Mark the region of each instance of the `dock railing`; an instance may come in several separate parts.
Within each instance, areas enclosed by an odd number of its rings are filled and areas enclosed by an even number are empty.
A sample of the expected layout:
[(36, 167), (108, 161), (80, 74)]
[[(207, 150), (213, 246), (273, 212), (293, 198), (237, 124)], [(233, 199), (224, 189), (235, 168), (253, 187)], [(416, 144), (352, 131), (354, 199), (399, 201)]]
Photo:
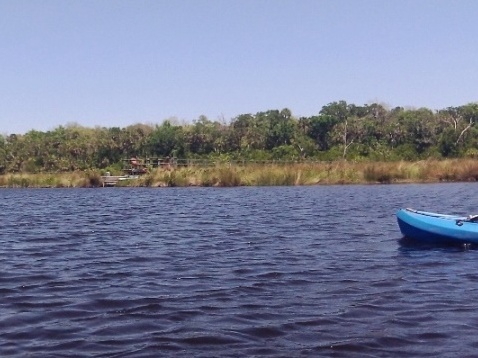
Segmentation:
[(266, 165), (282, 165), (305, 164), (321, 164), (326, 163), (325, 161), (309, 160), (227, 160), (195, 159), (175, 159), (167, 163), (160, 163), (160, 167), (170, 166), (173, 167), (211, 167), (223, 165), (230, 166)]
[(144, 159), (133, 159), (140, 164), (131, 165), (131, 159), (124, 159), (125, 164), (123, 170), (126, 174), (138, 174), (139, 169), (144, 168), (164, 168), (197, 167), (233, 166), (264, 165), (283, 165), (306, 164), (321, 164), (328, 163), (328, 161), (311, 160), (307, 159), (285, 160), (276, 159), (272, 160), (253, 160), (219, 159), (192, 159), (167, 157), (163, 158), (157, 157), (148, 157)]

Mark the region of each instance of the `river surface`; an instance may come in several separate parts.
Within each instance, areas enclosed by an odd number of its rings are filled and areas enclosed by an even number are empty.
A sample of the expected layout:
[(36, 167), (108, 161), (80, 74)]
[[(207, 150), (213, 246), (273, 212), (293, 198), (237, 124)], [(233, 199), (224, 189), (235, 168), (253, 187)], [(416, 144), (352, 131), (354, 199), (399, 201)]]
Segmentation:
[(460, 184), (355, 186), (199, 188), (0, 189), (0, 357), (9, 357), (328, 357), (464, 357), (478, 355), (478, 250), (464, 247), (422, 247), (402, 240), (394, 215), (399, 208), (407, 207), (445, 213), (478, 214), (478, 184)]

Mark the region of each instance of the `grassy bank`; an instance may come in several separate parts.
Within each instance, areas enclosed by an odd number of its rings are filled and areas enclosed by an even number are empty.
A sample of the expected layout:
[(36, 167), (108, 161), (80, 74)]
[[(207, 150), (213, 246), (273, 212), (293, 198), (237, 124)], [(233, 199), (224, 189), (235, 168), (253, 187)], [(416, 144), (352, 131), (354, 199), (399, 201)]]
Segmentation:
[[(351, 184), (382, 183), (422, 183), (478, 181), (478, 161), (467, 159), (457, 159), (440, 161), (432, 160), (413, 162), (390, 162), (356, 163), (343, 161), (335, 162), (309, 163), (282, 165), (251, 165), (237, 166), (221, 165), (203, 168), (197, 167), (191, 167), (171, 169), (158, 169), (135, 180), (127, 180), (119, 182), (117, 186), (148, 187), (218, 186), (222, 187), (245, 186), (273, 186)], [(80, 187), (102, 187), (101, 173), (96, 170), (86, 172), (78, 172), (51, 174), (8, 174), (0, 176), (0, 187), (15, 188), (21, 187), (28, 188), (52, 187), (57, 188)]]

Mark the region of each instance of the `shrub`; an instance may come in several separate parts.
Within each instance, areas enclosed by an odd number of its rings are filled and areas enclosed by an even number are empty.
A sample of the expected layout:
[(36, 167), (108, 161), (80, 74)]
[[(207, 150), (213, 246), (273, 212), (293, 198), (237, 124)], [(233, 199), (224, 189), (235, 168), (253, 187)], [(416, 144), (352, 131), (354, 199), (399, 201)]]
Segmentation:
[(102, 186), (102, 182), (100, 173), (97, 173), (99, 172), (93, 170), (89, 170), (86, 174), (87, 180), (87, 186), (92, 187), (98, 187)]
[(220, 168), (218, 171), (218, 185), (224, 187), (233, 187), (240, 186), (241, 184), (241, 179), (236, 170), (232, 168), (228, 167), (223, 167), (225, 168)]

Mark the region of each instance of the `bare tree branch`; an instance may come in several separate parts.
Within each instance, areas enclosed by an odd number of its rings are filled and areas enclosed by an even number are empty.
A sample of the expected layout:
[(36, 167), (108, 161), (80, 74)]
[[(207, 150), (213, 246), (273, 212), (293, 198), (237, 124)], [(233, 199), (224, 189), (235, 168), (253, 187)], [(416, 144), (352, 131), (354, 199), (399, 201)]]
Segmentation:
[(456, 139), (455, 145), (457, 145), (460, 140), (466, 131), (467, 131), (472, 127), (474, 123), (471, 117), (469, 123), (463, 130), (462, 130), (457, 140)]

